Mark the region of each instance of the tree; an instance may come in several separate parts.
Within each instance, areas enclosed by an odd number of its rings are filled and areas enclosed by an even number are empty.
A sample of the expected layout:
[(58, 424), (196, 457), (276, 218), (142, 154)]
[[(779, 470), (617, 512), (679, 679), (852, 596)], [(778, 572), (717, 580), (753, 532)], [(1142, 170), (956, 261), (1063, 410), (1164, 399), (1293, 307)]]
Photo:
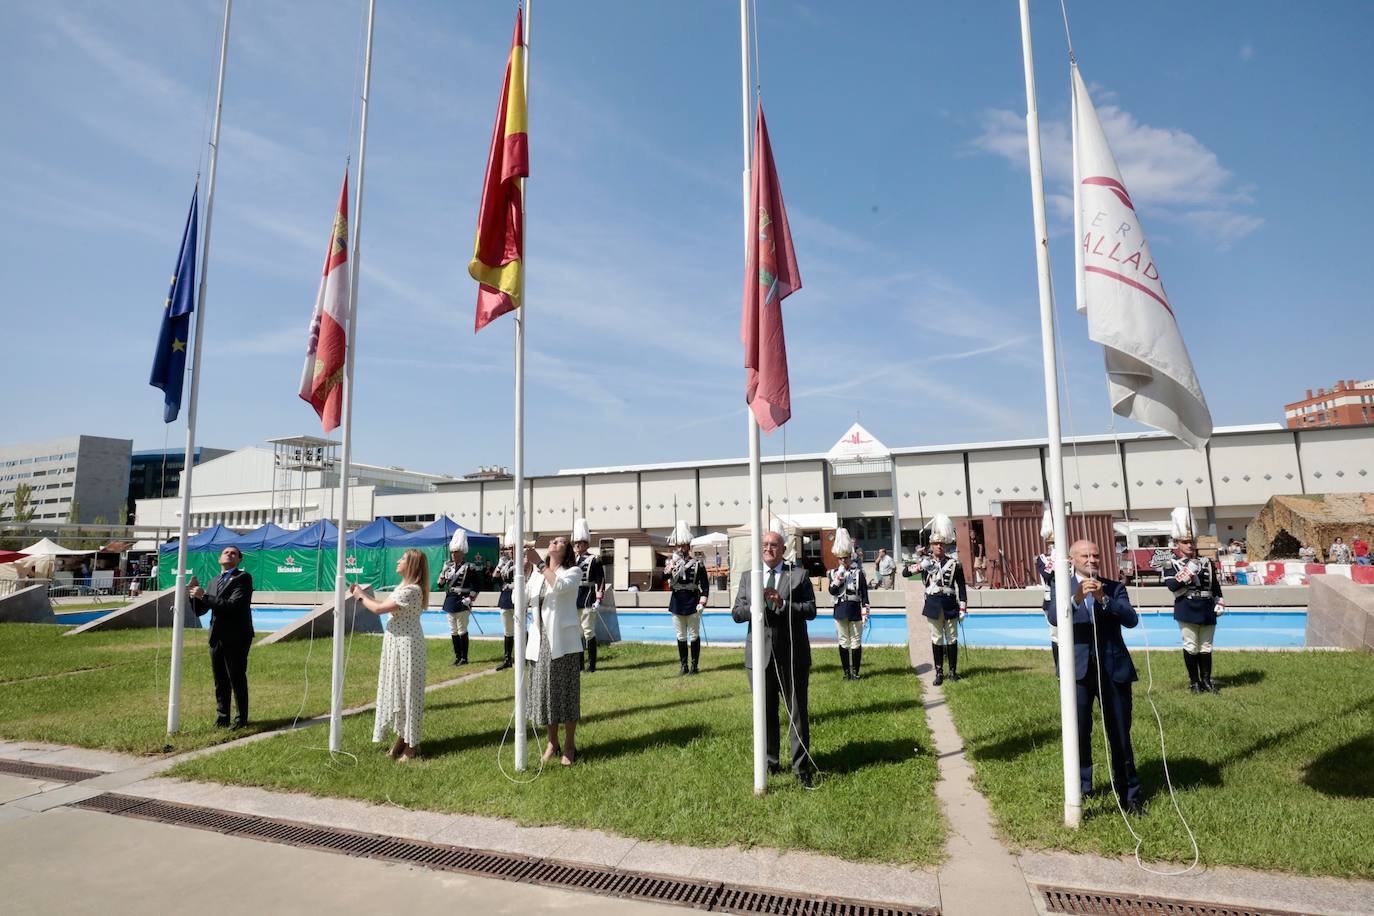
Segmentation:
[(79, 500), (73, 498), (67, 517), (67, 522), (73, 524), (79, 524), (80, 520), (80, 507)]
[(12, 518), (15, 523), (25, 524), (32, 520), (35, 513), (35, 509), (32, 502), (32, 487), (27, 484), (19, 484), (16, 488), (12, 502)]

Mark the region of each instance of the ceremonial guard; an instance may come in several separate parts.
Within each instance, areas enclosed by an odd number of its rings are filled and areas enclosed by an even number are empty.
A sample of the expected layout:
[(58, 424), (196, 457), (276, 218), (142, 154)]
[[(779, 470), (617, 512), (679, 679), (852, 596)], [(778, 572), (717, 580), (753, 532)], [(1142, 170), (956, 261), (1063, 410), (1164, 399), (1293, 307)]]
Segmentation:
[(575, 560), (582, 572), (582, 581), (577, 594), (577, 604), (582, 632), (584, 649), (581, 661), (581, 668), (590, 674), (596, 671), (598, 645), (596, 632), (605, 586), (605, 573), (600, 558), (590, 552), (590, 531), (586, 518), (575, 519), (573, 533)]
[[(1035, 557), (1035, 566), (1038, 577), (1043, 586), (1042, 611), (1047, 617), (1054, 590), (1054, 534), (1052, 517), (1050, 510), (1046, 509), (1042, 519), (1041, 536), (1045, 543), (1045, 549), (1043, 553)], [(1058, 667), (1058, 625), (1051, 619), (1049, 626), (1052, 653), (1057, 671)]]
[(1190, 509), (1178, 506), (1172, 513), (1172, 532), (1178, 554), (1164, 570), (1164, 584), (1174, 595), (1174, 619), (1178, 622), (1181, 632), (1184, 657), (1192, 693), (1220, 693), (1220, 689), (1212, 681), (1212, 645), (1218, 616), (1225, 613), (1220, 580), (1215, 564), (1210, 559), (1198, 556)]
[(514, 529), (512, 525), (506, 532), (501, 549), (499, 560), (494, 570), (493, 576), (499, 583), (498, 607), (501, 611), (503, 627), (503, 661), (495, 670), (506, 670), (513, 666), (514, 639), (515, 635), (514, 622), (513, 586), (516, 570), (513, 553)]
[(691, 531), (686, 521), (679, 520), (670, 538), (670, 544), (677, 549), (666, 570), (671, 589), (670, 609), (674, 624), (680, 661), (680, 676), (699, 673), (701, 611), (705, 608), (709, 592), (709, 582), (705, 565), (693, 556), (691, 550)]
[(834, 598), (834, 615), (837, 632), (838, 649), (845, 680), (859, 680), (862, 650), (862, 631), (870, 613), (867, 581), (861, 565), (853, 556), (852, 538), (846, 529), (840, 527), (836, 532), (832, 551), (839, 563), (829, 574), (829, 592)]
[(957, 671), (958, 657), (957, 624), (967, 613), (967, 594), (965, 578), (958, 559), (946, 555), (946, 545), (955, 542), (955, 527), (947, 515), (935, 515), (931, 522), (930, 553), (922, 562), (921, 568), (924, 574), (925, 596), (923, 614), (928, 620), (931, 635), (936, 672), (933, 684), (938, 687), (945, 681), (944, 666), (947, 657), (949, 662), (949, 679), (956, 682), (960, 679)]
[(464, 665), (468, 663), (469, 632), (468, 627), (472, 604), (481, 589), (481, 568), (465, 561), (468, 548), (467, 532), (461, 528), (454, 532), (450, 544), (450, 557), (442, 567), (438, 580), (439, 587), (445, 590), (443, 608), (448, 617), (454, 656), (453, 665)]

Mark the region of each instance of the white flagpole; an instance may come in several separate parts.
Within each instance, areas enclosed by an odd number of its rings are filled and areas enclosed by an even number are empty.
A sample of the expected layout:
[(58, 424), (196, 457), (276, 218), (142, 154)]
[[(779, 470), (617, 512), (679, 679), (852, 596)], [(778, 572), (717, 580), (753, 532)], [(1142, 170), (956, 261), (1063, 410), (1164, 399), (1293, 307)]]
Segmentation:
[[(524, 505), (524, 382), (525, 316), (528, 301), (525, 280), (528, 245), (526, 196), (527, 180), (521, 179), (522, 229), (523, 248), (520, 263), (522, 304), (514, 313), (515, 352), (514, 356), (515, 376), (514, 406), (513, 505), (515, 535), (512, 553), (516, 572), (513, 589), (515, 644), (513, 672), (514, 682), (514, 751), (516, 772), (526, 770), (527, 749), (525, 660), (526, 624), (526, 581), (524, 573), (525, 518)], [(524, 8), (523, 38), (524, 42), (524, 85), (526, 97), (526, 130), (528, 138), (528, 91), (530, 28), (532, 0), (526, 0)]]
[(187, 421), (187, 436), (181, 487), (181, 509), (175, 591), (167, 728), (169, 734), (178, 731), (180, 720), (180, 695), (188, 580), (187, 574), (189, 530), (202, 342), (205, 324), (208, 282), (208, 265), (226, 63), (232, 0), (225, 0), (224, 17), (210, 156), (208, 166), (206, 204), (201, 242), (199, 288), (194, 316), (195, 327), (192, 357), (192, 370)]
[(1080, 785), (1072, 614), (1069, 591), (1070, 579), (1067, 557), (1067, 537), (1056, 351), (1053, 324), (1053, 305), (1038, 114), (1036, 100), (1030, 27), (1029, 0), (1020, 0), (1021, 25), (1027, 106), (1027, 128), (1041, 319), (1043, 364), (1048, 433), (1048, 478), (1054, 534), (1054, 588), (1060, 646), (1060, 673), (1059, 682), (1064, 790), (1064, 820), (1067, 827), (1078, 828), (1081, 818), (1082, 802)]
[[(766, 720), (764, 696), (768, 636), (764, 616), (761, 540), (762, 534), (762, 494), (760, 433), (757, 419), (751, 407), (747, 412), (750, 470), (751, 551), (750, 581), (752, 636), (751, 677), (754, 766), (754, 793), (761, 796), (765, 793), (767, 780), (766, 741)], [(742, 179), (743, 201), (743, 223), (746, 263), (753, 222), (750, 206), (752, 186), (752, 94), (750, 90), (748, 0), (740, 0), (743, 167)]]
[(361, 116), (357, 176), (349, 258), (350, 279), (343, 400), (342, 435), (343, 444), (340, 464), (333, 638), (329, 746), (331, 752), (341, 751), (346, 616), (345, 612), (347, 585), (346, 577), (349, 482), (351, 471), (351, 436), (355, 362), (358, 337), (357, 319), (361, 253), (360, 249), (367, 127), (368, 122), (375, 8), (375, 0), (369, 0), (365, 60), (361, 99)]

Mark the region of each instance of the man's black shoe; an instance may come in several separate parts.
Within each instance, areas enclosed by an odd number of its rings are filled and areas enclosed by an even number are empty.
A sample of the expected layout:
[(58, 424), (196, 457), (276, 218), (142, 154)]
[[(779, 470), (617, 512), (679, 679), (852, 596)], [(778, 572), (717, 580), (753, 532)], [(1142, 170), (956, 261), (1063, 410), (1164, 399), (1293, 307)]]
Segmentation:
[(957, 672), (951, 671), (948, 677), (948, 681), (955, 682), (961, 680), (961, 679)]
[(1143, 817), (1146, 813), (1144, 805), (1138, 801), (1134, 801), (1123, 804), (1123, 809), (1127, 815), (1135, 817)]
[(813, 774), (808, 770), (802, 770), (797, 773), (797, 780), (803, 787), (808, 789), (813, 788)]
[(1202, 693), (1203, 689), (1201, 684), (1197, 682), (1191, 682), (1189, 686), (1189, 690), (1191, 693), (1198, 694)]
[(770, 775), (775, 775), (780, 774), (784, 771), (780, 764), (773, 764), (769, 763), (767, 768)]
[(240, 717), (234, 719), (231, 730), (240, 730), (246, 728), (248, 725), (247, 719)]
[(230, 720), (228, 716), (218, 716), (215, 722), (216, 727), (226, 728), (230, 726)]

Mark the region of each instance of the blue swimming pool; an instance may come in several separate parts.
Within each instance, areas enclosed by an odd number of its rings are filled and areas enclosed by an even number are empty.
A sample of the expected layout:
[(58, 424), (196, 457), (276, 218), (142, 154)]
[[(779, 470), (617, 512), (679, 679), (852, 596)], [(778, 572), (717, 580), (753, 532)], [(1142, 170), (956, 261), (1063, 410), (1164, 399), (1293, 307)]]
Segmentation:
[[(1305, 644), (1306, 612), (1232, 612), (1222, 618), (1214, 639), (1219, 648), (1299, 648)], [(1030, 613), (971, 614), (964, 622), (962, 640), (975, 646), (1048, 646), (1048, 629), (1041, 615)], [(617, 615), (621, 640), (667, 642), (675, 640), (671, 617), (663, 613), (622, 612)], [(1142, 626), (1124, 632), (1130, 647), (1145, 647), (1147, 639), (1152, 647), (1174, 647), (1178, 639), (1178, 629), (1169, 612), (1142, 613)], [(863, 637), (866, 645), (904, 645), (908, 639), (905, 615), (874, 615)], [(703, 619), (703, 641), (742, 643), (747, 629), (724, 612), (706, 614)], [(255, 606), (253, 613), (255, 630), (269, 633), (295, 620), (309, 609), (297, 606)], [(499, 612), (479, 611), (472, 614), (470, 628), (474, 636), (498, 636), (502, 632)], [(428, 636), (448, 635), (447, 617), (438, 610), (424, 613), (421, 625)], [(834, 641), (835, 629), (832, 617), (822, 614), (807, 629), (814, 641)], [(60, 624), (80, 624), (104, 615), (104, 611), (85, 611), (59, 615)]]

